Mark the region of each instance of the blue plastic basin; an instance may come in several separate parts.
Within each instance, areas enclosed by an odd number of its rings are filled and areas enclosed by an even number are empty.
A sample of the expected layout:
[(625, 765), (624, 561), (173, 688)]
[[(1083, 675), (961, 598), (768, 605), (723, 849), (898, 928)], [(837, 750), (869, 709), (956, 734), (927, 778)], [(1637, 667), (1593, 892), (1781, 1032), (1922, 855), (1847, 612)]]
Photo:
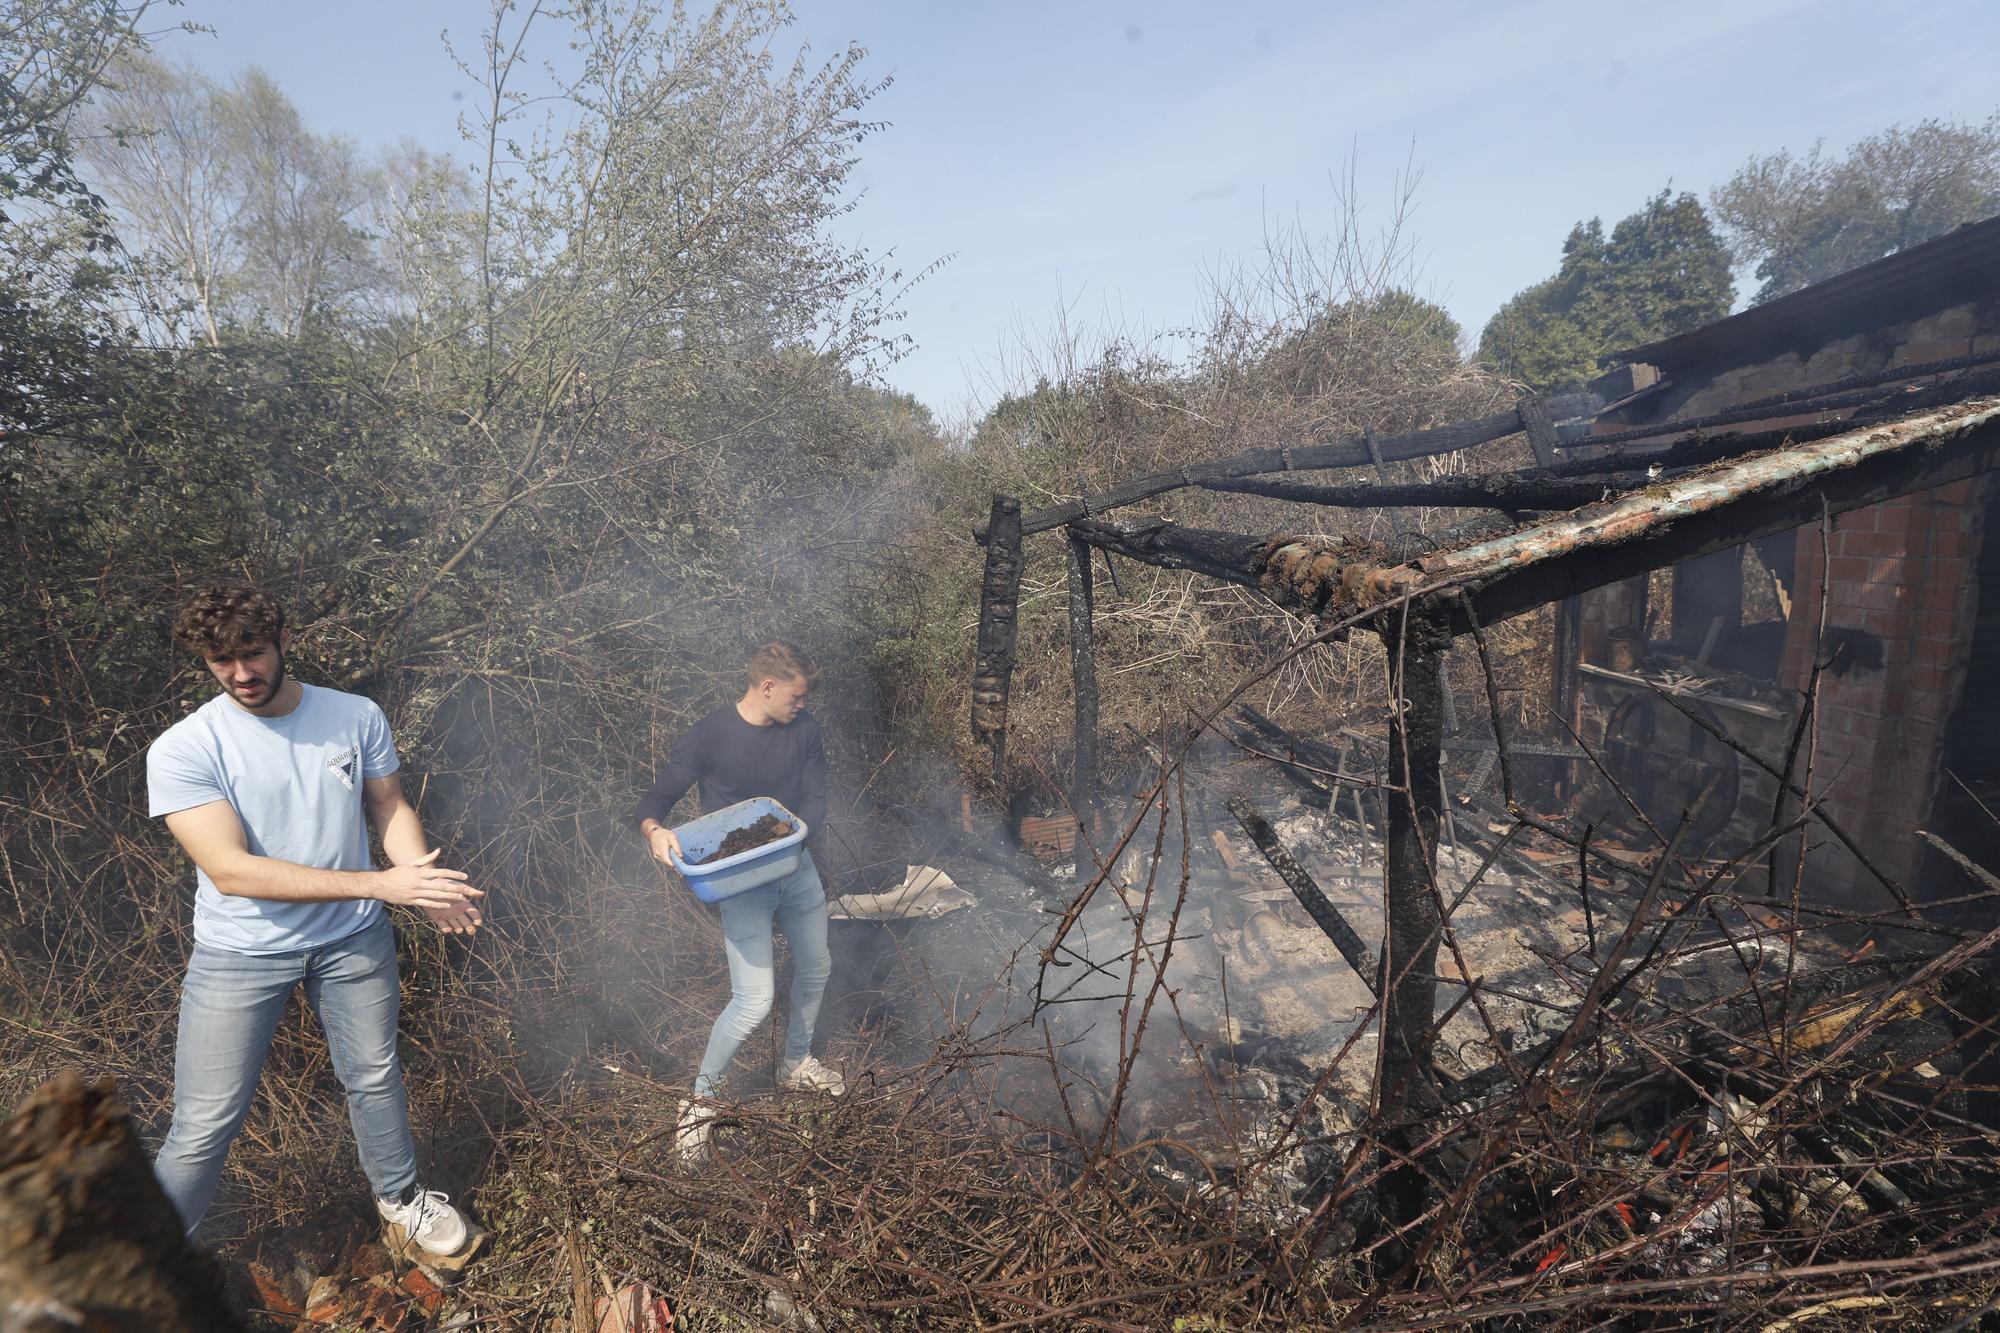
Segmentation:
[(685, 855), (699, 859), (713, 854), (730, 832), (751, 825), (768, 813), (796, 826), (793, 834), (743, 853), (697, 865), (688, 864), (679, 853), (673, 856), (674, 866), (702, 902), (714, 903), (789, 875), (801, 865), (805, 853), (803, 844), (809, 831), (802, 820), (773, 798), (760, 797), (742, 801), (679, 825), (673, 831)]

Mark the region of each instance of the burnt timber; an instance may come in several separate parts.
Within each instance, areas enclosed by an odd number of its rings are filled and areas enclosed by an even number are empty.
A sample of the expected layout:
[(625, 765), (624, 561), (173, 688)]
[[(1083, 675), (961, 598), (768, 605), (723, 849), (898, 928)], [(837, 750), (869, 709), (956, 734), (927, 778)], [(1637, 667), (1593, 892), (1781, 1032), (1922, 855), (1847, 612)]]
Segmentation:
[(2000, 399), (1980, 399), (1705, 468), (1485, 540), (1403, 561), (1388, 560), (1382, 547), (1289, 534), (1259, 536), (1182, 527), (1163, 521), (1129, 526), (1086, 520), (1068, 525), (1075, 537), (1117, 554), (1163, 567), (1186, 569), (1253, 589), (1296, 614), (1343, 618), (1413, 598), (1453, 592), (1455, 633), (1470, 629), (1457, 591), (1463, 591), (1480, 623), (1494, 623), (1574, 594), (1869, 504), (1991, 471), (2000, 464)]
[(988, 528), (993, 538), (988, 542), (981, 586), (980, 611), (970, 720), (975, 737), (992, 749), (996, 776), (1004, 773), (1004, 749), (1008, 700), (1017, 641), (1017, 611), (1022, 569), (1020, 502), (1012, 496), (994, 496)]
[[(1177, 470), (1152, 474), (1082, 498), (1038, 510), (1021, 518), (1021, 535), (1031, 535), (1179, 489), (1209, 481), (1250, 477), (1277, 472), (1367, 466), (1445, 455), (1499, 439), (1524, 430), (1522, 409), (1518, 408), (1476, 420), (1391, 437), (1360, 436), (1324, 444), (1251, 450), (1220, 460), (1190, 464)], [(1594, 411), (1601, 403), (1595, 394), (1585, 392), (1539, 403), (1540, 415), (1553, 422), (1575, 421)], [(990, 525), (974, 529), (975, 540), (986, 545), (994, 529)], [(1572, 439), (1583, 439), (1583, 427), (1571, 429)]]

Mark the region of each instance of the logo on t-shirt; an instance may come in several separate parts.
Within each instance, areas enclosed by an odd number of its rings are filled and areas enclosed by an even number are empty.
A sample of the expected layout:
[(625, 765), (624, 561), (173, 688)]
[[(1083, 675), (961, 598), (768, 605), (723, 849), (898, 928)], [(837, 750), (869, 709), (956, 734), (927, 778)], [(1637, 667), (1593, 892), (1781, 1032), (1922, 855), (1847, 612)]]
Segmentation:
[(345, 789), (351, 792), (355, 789), (359, 767), (359, 752), (357, 747), (350, 746), (329, 758), (326, 762), (326, 766), (340, 781)]

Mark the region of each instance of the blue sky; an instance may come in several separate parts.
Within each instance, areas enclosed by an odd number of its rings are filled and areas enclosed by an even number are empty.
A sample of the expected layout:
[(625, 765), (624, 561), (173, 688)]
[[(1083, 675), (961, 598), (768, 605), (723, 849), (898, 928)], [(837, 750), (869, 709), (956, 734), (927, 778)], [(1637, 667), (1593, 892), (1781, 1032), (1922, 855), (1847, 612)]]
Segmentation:
[[(2000, 4), (1979, 0), (1895, 4), (1802, 0), (1612, 4), (1568, 0), (1193, 4), (795, 0), (797, 40), (828, 56), (855, 40), (870, 51), (863, 71), (894, 80), (871, 110), (892, 125), (863, 148), (861, 204), (842, 226), (911, 272), (948, 253), (954, 260), (905, 297), (906, 329), (920, 346), (885, 376), (948, 417), (992, 402), (1020, 360), (1010, 352), (1067, 313), (1072, 325), (1152, 332), (1198, 319), (1206, 272), (1255, 258), (1270, 225), (1332, 226), (1336, 178), (1351, 155), (1367, 216), (1384, 217), (1405, 162), (1421, 171), (1414, 221), (1423, 293), (1444, 303), (1473, 335), (1505, 298), (1553, 271), (1564, 234), (1581, 217), (1620, 218), (1667, 184), (1705, 194), (1753, 152), (1845, 143), (1888, 125), (1937, 115), (1982, 120), (2000, 107)], [(220, 76), (256, 63), (285, 87), (314, 127), (372, 144), (407, 137), (452, 148), (462, 85), (438, 38), (444, 28), (471, 45), (488, 11), (484, 0), (190, 0), (168, 15), (213, 26), (214, 35), (170, 36), (161, 44)]]

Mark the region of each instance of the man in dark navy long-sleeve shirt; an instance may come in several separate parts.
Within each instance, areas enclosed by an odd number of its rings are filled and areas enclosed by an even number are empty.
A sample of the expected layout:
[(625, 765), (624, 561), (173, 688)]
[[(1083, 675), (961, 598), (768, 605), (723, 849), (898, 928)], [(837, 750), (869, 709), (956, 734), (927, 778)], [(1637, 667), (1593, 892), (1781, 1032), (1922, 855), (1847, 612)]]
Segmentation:
[(754, 723), (744, 718), (740, 702), (707, 714), (676, 741), (667, 764), (635, 811), (643, 832), (647, 821), (660, 826), (676, 801), (698, 784), (700, 809), (706, 813), (758, 796), (774, 798), (816, 830), (826, 814), (825, 763), (821, 726), (812, 712), (800, 709), (790, 721)]
[[(669, 761), (633, 814), (655, 858), (668, 865), (680, 846), (664, 818), (692, 785), (698, 787), (701, 810), (709, 812), (752, 797), (772, 797), (814, 829), (826, 814), (824, 747), (819, 721), (804, 707), (819, 670), (796, 646), (780, 641), (759, 646), (746, 665), (748, 686), (741, 699), (704, 717), (675, 743)], [(774, 994), (773, 927), (785, 934), (794, 958), (788, 1027), (779, 1076), (783, 1085), (838, 1096), (845, 1088), (840, 1074), (811, 1056), (813, 1030), (831, 969), (824, 890), (809, 851), (792, 875), (722, 900), (720, 909), (732, 990), (731, 1000), (714, 1023), (693, 1092), (680, 1111), (676, 1145), (691, 1164), (706, 1155), (714, 1094), (740, 1045), (771, 1011)]]

